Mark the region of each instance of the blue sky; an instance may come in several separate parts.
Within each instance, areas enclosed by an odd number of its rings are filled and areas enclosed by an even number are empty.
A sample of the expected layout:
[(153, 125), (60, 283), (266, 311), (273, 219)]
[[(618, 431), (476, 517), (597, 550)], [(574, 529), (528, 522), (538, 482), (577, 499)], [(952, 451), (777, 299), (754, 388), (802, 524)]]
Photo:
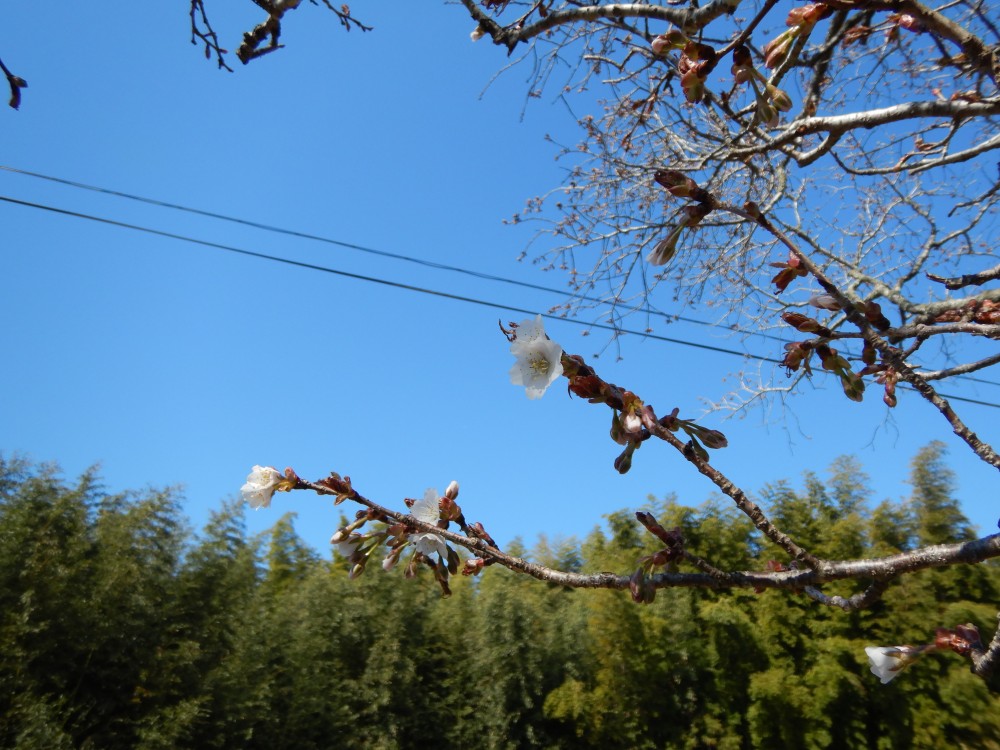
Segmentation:
[[(0, 371), (0, 452), (59, 462), (70, 477), (99, 462), (109, 490), (182, 484), (192, 525), (200, 526), (223, 498), (235, 495), (254, 463), (293, 467), (306, 478), (348, 473), (361, 493), (392, 507), (457, 478), (467, 518), (481, 521), (498, 540), (586, 534), (608, 512), (671, 492), (693, 505), (711, 496), (713, 487), (663, 447), (644, 445), (627, 477), (615, 473), (608, 411), (567, 397), (558, 384), (539, 402), (507, 382), (511, 359), (496, 323), (526, 316), (257, 259), (4, 202), (0, 206), (6, 361)], [(99, 14), (85, 4), (10, 5), (0, 32), (0, 58), (29, 83), (20, 112), (0, 111), (3, 165), (560, 289), (567, 279), (516, 260), (532, 230), (502, 224), (528, 198), (558, 185), (561, 171), (545, 135), (576, 136), (565, 106), (542, 98), (524, 108), (526, 71), (514, 69), (482, 93), (507, 57), (484, 42), (470, 43), (471, 25), (460, 7), (434, 3), (371, 3), (354, 11), (376, 31), (343, 33), (331, 15), (309, 5), (286, 17), (281, 51), (225, 74), (189, 43), (188, 14), (179, 5), (133, 3)], [(712, 415), (704, 423), (727, 432), (732, 447), (714, 454), (716, 464), (749, 491), (810, 468), (822, 473), (836, 455), (855, 453), (871, 476), (873, 500), (905, 498), (909, 459), (932, 438), (947, 442), (965, 512), (986, 533), (996, 527), (996, 475), (951, 436), (940, 416), (908, 393), (891, 416), (874, 393), (861, 406), (845, 401), (835, 382), (820, 379), (785, 412), (780, 407), (726, 422)], [(361, 274), (535, 310), (561, 302), (561, 297), (118, 198), (0, 170), (0, 195)], [(605, 379), (630, 388), (664, 413), (677, 405), (689, 417), (733, 387), (743, 359), (633, 336), (624, 338), (620, 363), (611, 349), (594, 364)], [(328, 500), (298, 493), (277, 496), (271, 509), (248, 514), (250, 531), (266, 529), (285, 511), (298, 512), (297, 530), (322, 551), (341, 514)], [(674, 322), (656, 333), (774, 356), (779, 344), (729, 339), (716, 330)], [(256, 18), (231, 2), (208, 4), (217, 31), (231, 48)], [(584, 339), (579, 326), (552, 321), (548, 334), (571, 352), (591, 355), (608, 341), (599, 330)], [(987, 440), (997, 441), (997, 409), (961, 404), (966, 420)], [(1000, 402), (996, 385), (949, 385), (948, 392)]]

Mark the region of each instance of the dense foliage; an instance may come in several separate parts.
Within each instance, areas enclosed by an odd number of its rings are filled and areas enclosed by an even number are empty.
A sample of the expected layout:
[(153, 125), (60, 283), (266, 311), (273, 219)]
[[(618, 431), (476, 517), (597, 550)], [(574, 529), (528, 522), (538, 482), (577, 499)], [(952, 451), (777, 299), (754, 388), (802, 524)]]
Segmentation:
[[(965, 662), (951, 652), (927, 656), (887, 686), (867, 671), (864, 646), (928, 642), (935, 626), (971, 622), (989, 632), (1000, 593), (1000, 568), (993, 562), (915, 574), (894, 585), (874, 609), (846, 614), (791, 594), (668, 589), (647, 606), (634, 605), (624, 593), (547, 587), (494, 566), (477, 579), (456, 579), (449, 600), (429, 578), (405, 582), (376, 570), (350, 581), (344, 560), (325, 561), (299, 539), (288, 516), (261, 538), (247, 538), (241, 505), (225, 504), (198, 537), (184, 525), (178, 493), (171, 491), (108, 495), (90, 473), (71, 486), (51, 467), (0, 458), (0, 746), (14, 748), (385, 748), (408, 747), (793, 748), (1000, 747), (1000, 692), (969, 673)], [(801, 490), (782, 480), (763, 489), (760, 499), (786, 527), (829, 558), (880, 555), (925, 544), (974, 538), (953, 496), (954, 480), (936, 443), (915, 457), (908, 503), (869, 505), (864, 474), (851, 458), (837, 461), (826, 479), (807, 474)], [(687, 507), (670, 498), (646, 506), (664, 525), (681, 527), (688, 546), (736, 567), (764, 568), (757, 533), (745, 518), (720, 502)], [(622, 510), (581, 543), (543, 539), (526, 555), (568, 571), (629, 570), (658, 543)]]

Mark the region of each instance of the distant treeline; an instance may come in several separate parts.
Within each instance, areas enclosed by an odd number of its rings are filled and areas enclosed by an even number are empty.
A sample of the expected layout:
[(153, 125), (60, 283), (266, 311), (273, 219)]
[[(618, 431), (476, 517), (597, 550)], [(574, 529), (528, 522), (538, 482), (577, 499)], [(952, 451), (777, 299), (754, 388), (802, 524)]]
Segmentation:
[[(197, 537), (185, 525), (179, 497), (172, 491), (107, 495), (92, 473), (69, 485), (54, 468), (0, 457), (0, 741), (3, 747), (46, 750), (140, 748), (603, 748), (1000, 748), (1000, 693), (969, 673), (968, 664), (953, 652), (928, 655), (887, 686), (868, 671), (864, 646), (930, 643), (935, 627), (973, 622), (990, 637), (1000, 605), (1000, 566), (991, 563), (923, 573), (901, 580), (873, 610), (848, 614), (791, 594), (662, 589), (652, 605), (634, 605), (626, 592), (566, 590), (489, 567), (479, 579), (453, 578), (453, 597), (444, 600), (430, 574), (405, 581), (401, 567), (387, 574), (374, 565), (359, 580), (348, 580), (345, 560), (324, 560), (296, 535), (289, 515), (260, 537), (247, 537), (242, 506), (225, 504)], [(830, 558), (883, 555), (922, 545), (974, 537), (954, 497), (953, 477), (934, 443), (914, 457), (909, 501), (871, 505), (864, 475), (852, 459), (838, 459), (824, 480), (807, 473), (802, 491), (780, 481), (758, 493), (774, 521), (815, 553)], [(726, 568), (761, 569), (780, 552), (764, 545), (749, 522), (719, 499), (691, 508), (669, 499), (644, 505), (667, 527), (680, 526), (688, 548)], [(509, 550), (564, 570), (629, 572), (657, 545), (624, 509), (586, 538)], [(846, 586), (826, 593), (854, 593)]]

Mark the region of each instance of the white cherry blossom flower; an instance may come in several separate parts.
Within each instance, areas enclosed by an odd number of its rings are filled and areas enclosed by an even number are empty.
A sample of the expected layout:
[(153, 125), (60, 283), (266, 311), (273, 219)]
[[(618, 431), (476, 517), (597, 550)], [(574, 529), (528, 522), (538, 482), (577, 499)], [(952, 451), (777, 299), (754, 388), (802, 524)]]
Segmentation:
[[(436, 524), (440, 518), (439, 495), (435, 489), (430, 488), (425, 491), (423, 499), (417, 501), (410, 509), (410, 514), (416, 519), (425, 523)], [(437, 534), (430, 532), (423, 532), (409, 536), (418, 551), (429, 557), (435, 553), (439, 554), (442, 558), (447, 559), (448, 555), (448, 549), (443, 538)]]
[(921, 655), (928, 647), (899, 646), (895, 647), (868, 647), (864, 648), (868, 657), (871, 671), (879, 678), (883, 684), (887, 684)]
[(563, 373), (563, 367), (561, 362), (562, 348), (546, 336), (541, 315), (537, 315), (535, 320), (524, 320), (516, 330), (516, 337), (511, 344), (510, 350), (517, 360), (510, 371), (511, 384), (525, 386), (528, 399), (536, 399), (541, 397), (549, 386)]
[(256, 510), (269, 507), (273, 494), (284, 481), (283, 475), (273, 468), (255, 465), (241, 489), (241, 494), (243, 498), (250, 506)]

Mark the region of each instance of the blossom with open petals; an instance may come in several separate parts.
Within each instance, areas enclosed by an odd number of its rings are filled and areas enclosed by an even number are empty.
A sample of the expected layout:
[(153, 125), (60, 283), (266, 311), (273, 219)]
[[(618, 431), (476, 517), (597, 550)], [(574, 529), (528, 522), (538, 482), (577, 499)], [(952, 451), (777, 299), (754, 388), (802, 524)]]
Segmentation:
[(516, 328), (516, 336), (511, 344), (510, 351), (517, 359), (510, 372), (511, 384), (525, 386), (528, 399), (536, 399), (541, 397), (549, 386), (564, 372), (561, 361), (562, 347), (546, 336), (541, 315), (537, 315), (535, 320), (525, 320)]
[(283, 475), (273, 468), (255, 465), (241, 489), (241, 496), (256, 510), (269, 507), (273, 494), (284, 481)]
[[(430, 488), (425, 491), (424, 498), (414, 503), (410, 510), (411, 515), (418, 520), (430, 524), (436, 524), (440, 518), (439, 495), (435, 489)], [(418, 551), (429, 557), (435, 553), (439, 554), (442, 558), (447, 559), (448, 555), (448, 549), (443, 538), (437, 534), (430, 532), (423, 532), (409, 536)]]
[(928, 647), (901, 646), (897, 647), (870, 647), (865, 648), (872, 673), (879, 677), (883, 684), (887, 684), (921, 655)]

